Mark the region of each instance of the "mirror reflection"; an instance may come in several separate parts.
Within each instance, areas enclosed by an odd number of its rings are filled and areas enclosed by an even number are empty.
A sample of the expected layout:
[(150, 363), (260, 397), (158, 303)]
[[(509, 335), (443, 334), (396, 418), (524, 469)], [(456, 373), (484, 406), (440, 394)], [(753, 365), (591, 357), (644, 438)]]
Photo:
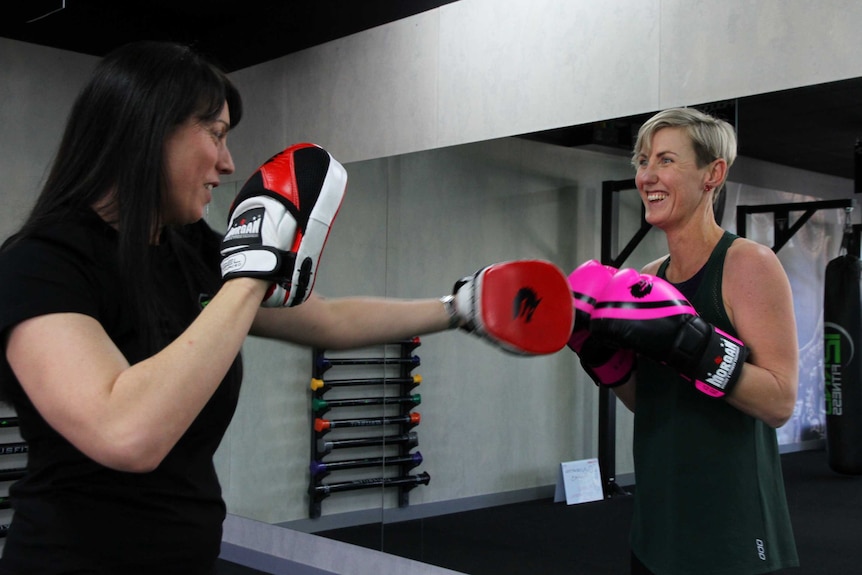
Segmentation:
[[(230, 512), (468, 573), (587, 570), (597, 561), (622, 573), (628, 566), (628, 524), (635, 481), (631, 447), (633, 420), (629, 411), (613, 401), (611, 421), (601, 416), (601, 394), (568, 350), (542, 358), (511, 357), (459, 332), (428, 335), (408, 354), (417, 358), (407, 373), (385, 362), (403, 356), (398, 344), (340, 354), (341, 359), (366, 359), (371, 365), (348, 365), (338, 380), (380, 379), (372, 389), (327, 389), (326, 396), (344, 402), (338, 410), (314, 389), (319, 357), (306, 349), (286, 350), (253, 340), (246, 349), (251, 378), (288, 368), (309, 374), (305, 395), (279, 385), (247, 387), (241, 408), (273, 422), (264, 438), (238, 421), (219, 462)], [(359, 293), (400, 297), (443, 296), (451, 290), (451, 280), (493, 262), (521, 258), (547, 258), (568, 272), (585, 260), (601, 257), (604, 231), (609, 235), (611, 254), (619, 255), (642, 224), (642, 203), (632, 188), (614, 194), (611, 219), (604, 218), (602, 183), (632, 180), (631, 144), (644, 115), (348, 164), (349, 192), (327, 246), (327, 259), (315, 289), (328, 296)], [(741, 206), (746, 236), (768, 246), (787, 240), (776, 253), (791, 282), (799, 348), (799, 392), (792, 418), (776, 431), (783, 457), (823, 457), (826, 427), (823, 372), (823, 287), (826, 265), (840, 254), (848, 225), (854, 224), (854, 146), (862, 126), (853, 121), (861, 80), (851, 80), (696, 106), (729, 122), (738, 130), (740, 156), (730, 170), (723, 201), (716, 209), (718, 222), (728, 231), (739, 232)], [(619, 487), (602, 501), (571, 505), (559, 500), (561, 463), (610, 456), (615, 476), (600, 478)], [(649, 231), (626, 256), (623, 266), (639, 268), (668, 252), (662, 235)], [(838, 204), (818, 209), (785, 239), (801, 213), (745, 212), (745, 207), (808, 203), (838, 200)], [(259, 446), (242, 470), (233, 468), (229, 454), (245, 442)], [(423, 479), (403, 490), (396, 481), (411, 476)], [(418, 416), (405, 424), (396, 420), (405, 408)], [(314, 483), (340, 486), (314, 495)], [(416, 376), (406, 388), (391, 383)], [(793, 480), (796, 459), (785, 463)], [(208, 218), (222, 221), (217, 205)]]

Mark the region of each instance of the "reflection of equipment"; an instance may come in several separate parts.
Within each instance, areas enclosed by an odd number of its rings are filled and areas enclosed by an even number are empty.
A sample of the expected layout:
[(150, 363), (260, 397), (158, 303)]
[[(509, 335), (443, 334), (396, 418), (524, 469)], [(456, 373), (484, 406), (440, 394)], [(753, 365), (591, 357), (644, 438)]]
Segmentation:
[(363, 398), (326, 400), (315, 398), (312, 401), (312, 409), (317, 413), (321, 413), (331, 408), (342, 407), (370, 405), (398, 405), (408, 404), (412, 407), (421, 403), (421, 394), (414, 394), (409, 396), (385, 397), (373, 397)]
[[(824, 304), (824, 354), (827, 449), (829, 466), (836, 472), (855, 475), (862, 474), (862, 349), (860, 345), (862, 337), (862, 308), (860, 282), (862, 267), (859, 257), (859, 227), (849, 225), (849, 208), (842, 245), (842, 254), (828, 263), (825, 275)], [(859, 166), (857, 155), (857, 171)]]
[(319, 418), (314, 419), (314, 428), (318, 433), (333, 429), (352, 427), (361, 427), (380, 426), (396, 424), (413, 425), (417, 425), (421, 421), (421, 417), (419, 413), (414, 412), (407, 415), (396, 417), (381, 417), (358, 419), (330, 420)]
[[(16, 433), (17, 441), (0, 442), (0, 456), (3, 460), (0, 471), (0, 483), (12, 483), (25, 475), (26, 467), (11, 467), (18, 464), (19, 456), (26, 456), (29, 452), (29, 445), (20, 439), (20, 433)], [(17, 417), (1, 417), (0, 422), (0, 430), (6, 429), (12, 431), (17, 431), (19, 421)], [(0, 538), (5, 538), (8, 532), (10, 515), (6, 512), (0, 523)], [(11, 510), (11, 499), (5, 495), (0, 497), (0, 510)], [(7, 492), (8, 488), (4, 486), (3, 490)]]
[[(862, 396), (853, 391), (854, 399), (848, 396), (848, 382), (855, 386), (862, 382), (862, 363), (856, 363), (854, 367), (848, 363), (851, 345), (858, 347), (862, 308), (860, 304), (859, 247), (859, 226), (850, 225), (850, 216), (857, 200), (850, 199), (753, 206), (737, 206), (737, 233), (745, 238), (747, 215), (753, 213), (772, 213), (774, 224), (774, 252), (778, 252), (801, 226), (818, 210), (844, 208), (846, 216), (842, 250), (847, 252), (829, 263), (826, 268), (824, 291), (824, 333), (827, 446), (830, 468), (841, 473), (862, 473), (862, 446), (859, 441), (862, 437)], [(804, 212), (791, 226), (790, 211)]]
[(421, 464), (423, 460), (421, 453), (417, 451), (411, 454), (399, 457), (385, 457), (365, 458), (353, 460), (347, 460), (327, 463), (315, 461), (310, 465), (311, 473), (314, 475), (340, 470), (383, 466), (388, 465), (404, 465), (417, 466)]
[(854, 149), (854, 192), (858, 194), (862, 192), (862, 140), (857, 139)]
[(423, 472), (416, 475), (410, 475), (402, 477), (384, 478), (338, 482), (313, 486), (310, 490), (310, 494), (316, 498), (322, 498), (332, 493), (362, 489), (380, 487), (392, 487), (411, 488), (420, 485), (428, 485), (430, 481), (430, 476), (427, 472)]
[(418, 445), (418, 434), (414, 431), (406, 433), (388, 436), (351, 438), (338, 440), (321, 440), (317, 442), (317, 453), (324, 455), (329, 453), (336, 449), (341, 449), (367, 447), (371, 446), (378, 447), (389, 445), (403, 445), (408, 449)]
[(408, 364), (415, 367), (419, 365), (420, 361), (418, 356), (413, 355), (409, 357), (385, 358), (347, 358), (333, 359), (320, 356), (317, 360), (317, 366), (324, 371), (334, 366), (380, 365), (395, 365)]
[[(312, 356), (311, 405), (311, 447), (310, 478), (308, 490), (310, 519), (321, 517), (323, 500), (332, 494), (372, 488), (396, 488), (399, 508), (409, 505), (409, 492), (417, 486), (430, 484), (430, 475), (426, 472), (415, 474), (410, 471), (423, 463), (422, 454), (410, 451), (418, 445), (418, 435), (414, 429), (421, 422), (421, 415), (411, 410), (422, 402), (421, 396), (411, 391), (422, 382), (421, 376), (411, 372), (422, 363), (414, 351), (420, 344), (419, 337), (382, 345), (379, 353), (373, 352), (371, 357), (352, 357), (329, 354), (321, 349), (315, 349)], [(326, 481), (331, 474), (343, 474), (350, 474), (344, 481)], [(352, 456), (331, 461), (329, 456), (342, 454), (348, 447)], [(323, 417), (331, 410), (343, 417), (334, 418)], [(336, 371), (335, 378), (329, 370)]]
[(375, 385), (401, 385), (412, 384), (408, 386), (411, 388), (421, 383), (421, 375), (417, 374), (407, 378), (369, 378), (345, 379), (325, 381), (319, 378), (313, 378), (311, 385), (312, 391), (323, 393), (334, 387), (345, 387)]

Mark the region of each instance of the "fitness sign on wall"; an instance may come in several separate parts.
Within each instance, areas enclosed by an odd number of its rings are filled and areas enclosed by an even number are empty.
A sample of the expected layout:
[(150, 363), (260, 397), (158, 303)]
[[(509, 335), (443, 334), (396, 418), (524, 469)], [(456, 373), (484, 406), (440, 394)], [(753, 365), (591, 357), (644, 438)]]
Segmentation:
[(852, 363), (855, 357), (855, 344), (847, 330), (838, 323), (826, 322), (824, 326), (825, 380), (825, 393), (826, 415), (843, 416), (842, 396), (843, 374), (846, 367)]

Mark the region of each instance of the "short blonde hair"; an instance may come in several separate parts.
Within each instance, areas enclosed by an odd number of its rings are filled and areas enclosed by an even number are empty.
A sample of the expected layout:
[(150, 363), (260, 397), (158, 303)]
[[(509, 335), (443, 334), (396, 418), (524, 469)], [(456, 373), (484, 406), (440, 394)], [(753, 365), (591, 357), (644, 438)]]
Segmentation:
[(639, 130), (633, 151), (632, 164), (637, 166), (639, 156), (647, 152), (655, 133), (664, 128), (671, 127), (684, 128), (693, 144), (698, 166), (702, 168), (718, 158), (722, 158), (726, 161), (728, 168), (733, 164), (737, 154), (737, 140), (734, 128), (727, 122), (709, 115), (693, 108), (672, 108), (657, 113), (644, 123)]

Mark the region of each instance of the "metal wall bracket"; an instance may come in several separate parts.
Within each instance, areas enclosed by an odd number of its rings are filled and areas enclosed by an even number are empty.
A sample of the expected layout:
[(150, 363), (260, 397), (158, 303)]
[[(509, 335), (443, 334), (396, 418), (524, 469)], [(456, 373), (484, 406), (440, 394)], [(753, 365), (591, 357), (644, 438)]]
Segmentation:
[[(747, 227), (747, 215), (754, 213), (773, 213), (774, 219), (774, 239), (775, 243), (772, 247), (772, 252), (777, 253), (792, 237), (818, 210), (827, 209), (852, 209), (857, 201), (853, 199), (843, 199), (841, 200), (830, 200), (792, 203), (770, 204), (758, 206), (746, 205), (737, 205), (737, 236), (746, 237)], [(790, 212), (800, 212), (804, 212), (794, 223), (790, 224)]]
[[(613, 256), (614, 241), (618, 226), (617, 220), (619, 203), (617, 193), (623, 191), (636, 189), (635, 179), (604, 181), (602, 185), (601, 255), (601, 264), (620, 268), (652, 226), (645, 221), (645, 210), (642, 206), (640, 227), (617, 255)], [(598, 458), (603, 490), (605, 498), (628, 494), (616, 483), (615, 458), (616, 430), (616, 397), (606, 386), (599, 386)]]

